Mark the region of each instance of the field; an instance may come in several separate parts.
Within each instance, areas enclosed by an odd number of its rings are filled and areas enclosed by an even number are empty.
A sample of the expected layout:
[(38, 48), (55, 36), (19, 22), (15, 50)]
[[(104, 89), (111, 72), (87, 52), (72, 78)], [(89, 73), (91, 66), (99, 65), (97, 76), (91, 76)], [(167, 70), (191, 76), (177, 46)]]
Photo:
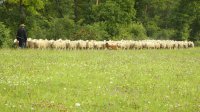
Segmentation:
[(192, 49), (160, 50), (103, 50), (99, 51), (95, 50), (64, 51), (60, 50), (33, 50), (27, 49), (23, 50), (17, 49), (0, 49), (0, 111), (3, 112), (136, 112), (200, 112), (200, 48), (190, 48)]

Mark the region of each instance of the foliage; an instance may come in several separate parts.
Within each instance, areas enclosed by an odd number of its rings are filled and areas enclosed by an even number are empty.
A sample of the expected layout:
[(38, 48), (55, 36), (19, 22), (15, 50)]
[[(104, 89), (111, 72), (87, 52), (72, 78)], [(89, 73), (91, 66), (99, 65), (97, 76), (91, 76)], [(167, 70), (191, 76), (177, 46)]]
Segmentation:
[(147, 36), (152, 38), (156, 38), (156, 36), (159, 30), (160, 30), (160, 26), (159, 28), (156, 23), (153, 21), (151, 21), (147, 23), (146, 28), (147, 32)]
[(11, 41), (10, 37), (11, 39), (10, 34), (10, 29), (6, 28), (6, 27), (1, 21), (0, 24), (0, 48), (3, 47), (11, 47), (12, 43), (12, 39)]
[(97, 21), (101, 21), (111, 23), (130, 23), (133, 19), (135, 16), (134, 3), (132, 0), (124, 0), (123, 2), (121, 1), (109, 0), (104, 3), (99, 4), (101, 5), (95, 6), (94, 5), (93, 12), (95, 17), (94, 21), (96, 22)]
[(195, 46), (200, 46), (200, 41), (195, 41), (194, 45), (195, 43)]
[(13, 40), (13, 37), (15, 37), (18, 27), (21, 23), (25, 23), (27, 27), (28, 32), (28, 36), (32, 38), (38, 38), (57, 39), (61, 38), (64, 39), (68, 38), (73, 40), (76, 39), (94, 39), (98, 40), (107, 39), (105, 40), (113, 39), (117, 40), (126, 39), (134, 39), (139, 40), (148, 38), (155, 39), (166, 39), (183, 40), (200, 41), (200, 0), (67, 0), (69, 1), (61, 0), (1, 0), (0, 5), (0, 22), (7, 26), (10, 31), (9, 35), (12, 35), (8, 38)]
[(126, 39), (130, 40), (128, 39), (138, 40), (145, 39), (147, 38), (146, 31), (146, 30), (141, 23), (133, 23), (126, 25), (127, 24), (123, 25), (118, 25), (119, 31), (118, 36), (117, 34), (117, 38), (114, 38), (117, 40), (122, 39), (126, 40)]
[(160, 29), (162, 30), (158, 31), (159, 32), (155, 35), (156, 39), (166, 40), (177, 39), (175, 38), (176, 36), (176, 31), (173, 29)]
[(109, 36), (105, 29), (105, 23), (101, 22), (97, 23), (96, 23), (89, 25), (87, 25), (79, 27), (77, 31), (74, 33), (73, 38), (73, 39), (77, 39), (90, 40), (104, 40), (108, 39)]
[(66, 16), (63, 18), (53, 18), (53, 19), (49, 21), (49, 25), (50, 25), (48, 30), (47, 31), (48, 34), (47, 35), (48, 39), (66, 39), (70, 37), (73, 33), (75, 28), (74, 21), (70, 19)]

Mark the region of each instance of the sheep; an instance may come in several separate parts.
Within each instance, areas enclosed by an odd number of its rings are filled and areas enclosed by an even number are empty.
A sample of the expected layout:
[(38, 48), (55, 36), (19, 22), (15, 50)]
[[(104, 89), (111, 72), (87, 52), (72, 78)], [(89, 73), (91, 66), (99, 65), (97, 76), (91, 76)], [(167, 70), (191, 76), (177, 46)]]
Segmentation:
[(38, 40), (34, 39), (32, 40), (33, 44), (33, 48), (38, 48), (39, 46)]
[(52, 39), (53, 40), (49, 40), (49, 41), (50, 46), (48, 47), (53, 48), (53, 43), (56, 41)]
[(131, 45), (132, 44), (128, 41), (124, 41), (122, 40), (118, 42), (117, 43), (118, 48), (125, 49), (130, 49)]
[(13, 43), (14, 41), (14, 47), (18, 48), (19, 46), (19, 41), (16, 39), (14, 39)]
[(155, 44), (152, 42), (145, 42), (144, 48), (151, 49), (155, 49)]
[(184, 48), (184, 45), (182, 41), (176, 43), (178, 43), (178, 48), (181, 49), (179, 48)]
[(134, 49), (135, 43), (135, 41), (130, 41), (130, 49)]
[(154, 45), (155, 43), (155, 49), (160, 49), (160, 47), (161, 47), (159, 42), (155, 42)]
[(167, 47), (166, 42), (162, 42), (161, 41), (160, 46), (162, 49), (166, 49), (166, 45)]
[(36, 42), (38, 46), (38, 49), (45, 49), (50, 48), (50, 44), (48, 40), (47, 39), (43, 40), (44, 39), (40, 39), (37, 41)]
[(194, 48), (194, 43), (191, 41), (188, 42), (188, 47), (190, 47)]
[(94, 40), (89, 41), (87, 40), (86, 44), (86, 48), (89, 49), (94, 49)]
[(97, 41), (95, 42), (94, 43), (94, 48), (98, 49), (96, 50), (105, 49), (106, 47), (106, 42), (104, 41)]
[(178, 48), (178, 42), (176, 41), (174, 41), (173, 48), (176, 49)]
[(70, 40), (66, 39), (67, 40), (64, 40), (66, 44), (66, 49), (68, 49), (69, 48)]
[(70, 41), (69, 45), (69, 49), (72, 50), (73, 50), (77, 49), (78, 45), (78, 42), (76, 41)]
[[(111, 41), (113, 40), (106, 41), (86, 40), (87, 41), (81, 40), (75, 41), (71, 41), (67, 39), (65, 40), (60, 39), (56, 40), (50, 40), (44, 39), (46, 40), (40, 39), (34, 39), (28, 38), (27, 41), (27, 47), (30, 48), (49, 49), (47, 48), (60, 49), (98, 49), (96, 50), (103, 49), (108, 49), (112, 50), (123, 49), (145, 49), (143, 48), (150, 49), (166, 49), (187, 48), (194, 47), (194, 43), (190, 41), (182, 41), (164, 40), (147, 40), (137, 41), (129, 40)], [(16, 38), (14, 41), (14, 45), (17, 47), (18, 46), (18, 42)]]
[(27, 47), (30, 48), (36, 48), (34, 47), (35, 43), (34, 45), (35, 40), (34, 42), (31, 38), (28, 38), (27, 41)]
[(183, 47), (186, 48), (188, 48), (188, 42), (186, 41), (183, 42)]
[(87, 47), (87, 42), (82, 40), (79, 40), (78, 43), (78, 48), (81, 49), (86, 49)]
[(134, 49), (142, 49), (143, 47), (143, 43), (139, 41), (135, 42), (135, 44)]
[(169, 41), (167, 42), (166, 43), (166, 48), (168, 49), (172, 49), (173, 47), (173, 43)]
[(61, 39), (54, 41), (52, 45), (53, 48), (58, 49), (66, 49), (67, 45), (66, 41), (64, 41)]

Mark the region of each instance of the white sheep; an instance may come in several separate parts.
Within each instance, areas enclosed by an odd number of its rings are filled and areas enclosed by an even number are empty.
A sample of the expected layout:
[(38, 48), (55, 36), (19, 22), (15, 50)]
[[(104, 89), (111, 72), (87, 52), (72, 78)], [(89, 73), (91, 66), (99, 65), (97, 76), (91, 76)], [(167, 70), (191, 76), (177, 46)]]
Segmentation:
[(69, 49), (72, 50), (76, 50), (78, 46), (78, 41), (70, 41), (69, 45)]
[(17, 47), (15, 48), (19, 47), (19, 41), (16, 39), (14, 39), (13, 43), (14, 41), (14, 47)]
[(82, 40), (79, 40), (78, 43), (78, 48), (81, 49), (86, 49), (87, 47), (87, 42)]
[(87, 45), (86, 44), (87, 47), (85, 48), (90, 49), (94, 49), (94, 40), (90, 40), (89, 42), (88, 39), (86, 43)]

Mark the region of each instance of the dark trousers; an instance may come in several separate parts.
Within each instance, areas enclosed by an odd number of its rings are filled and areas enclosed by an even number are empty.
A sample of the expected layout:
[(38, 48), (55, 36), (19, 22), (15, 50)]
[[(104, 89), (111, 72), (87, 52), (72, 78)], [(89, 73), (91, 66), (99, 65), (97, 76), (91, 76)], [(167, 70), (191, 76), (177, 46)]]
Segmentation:
[(25, 48), (26, 46), (26, 42), (24, 40), (20, 39), (19, 40), (19, 47), (21, 48)]

